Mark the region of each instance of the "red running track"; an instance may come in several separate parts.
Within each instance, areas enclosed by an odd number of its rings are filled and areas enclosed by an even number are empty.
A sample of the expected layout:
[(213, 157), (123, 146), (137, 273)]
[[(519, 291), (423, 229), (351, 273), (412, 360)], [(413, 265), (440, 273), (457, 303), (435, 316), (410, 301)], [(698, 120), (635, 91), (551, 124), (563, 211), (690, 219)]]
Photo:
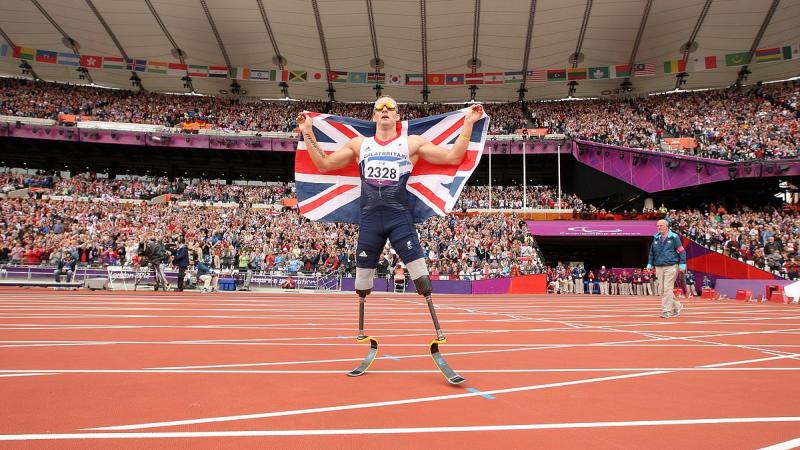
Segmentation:
[(439, 314), (448, 342), (440, 346), (450, 365), (468, 379), (462, 386), (450, 386), (432, 363), (427, 347), (434, 334), (425, 302), (416, 294), (372, 295), (367, 301), (366, 331), (380, 340), (380, 355), (365, 377), (346, 377), (368, 350), (353, 339), (357, 331), (357, 302), (354, 295), (223, 293), (209, 295), (141, 292), (59, 292), (29, 289), (0, 289), (0, 448), (160, 448), (238, 449), (257, 448), (590, 448), (793, 448), (800, 445), (800, 306), (688, 300), (680, 318), (660, 319), (657, 298), (580, 296), (435, 296)]

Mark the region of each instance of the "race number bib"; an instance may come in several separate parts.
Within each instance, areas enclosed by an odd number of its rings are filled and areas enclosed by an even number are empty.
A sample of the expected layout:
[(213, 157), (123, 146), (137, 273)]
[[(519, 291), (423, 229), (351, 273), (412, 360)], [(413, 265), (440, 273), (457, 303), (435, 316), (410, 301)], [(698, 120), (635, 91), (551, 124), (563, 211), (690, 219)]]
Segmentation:
[(364, 175), (367, 180), (388, 181), (399, 182), (400, 176), (400, 168), (398, 162), (394, 161), (374, 160), (365, 162), (364, 171)]

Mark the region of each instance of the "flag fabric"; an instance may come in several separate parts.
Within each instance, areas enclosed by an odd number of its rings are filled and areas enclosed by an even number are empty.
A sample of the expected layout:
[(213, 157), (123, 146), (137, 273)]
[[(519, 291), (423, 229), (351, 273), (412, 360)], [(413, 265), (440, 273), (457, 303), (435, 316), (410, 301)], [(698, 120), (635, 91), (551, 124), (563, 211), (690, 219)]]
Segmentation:
[(783, 59), (786, 60), (800, 58), (800, 43), (795, 43), (795, 44), (782, 47), (782, 51)]
[(375, 72), (371, 73), (368, 73), (367, 78), (367, 82), (371, 84), (383, 84), (385, 83), (386, 75), (385, 73)]
[(725, 63), (727, 67), (735, 66), (739, 66), (744, 65), (749, 63), (749, 52), (736, 52), (738, 53), (725, 54)]
[(631, 70), (630, 65), (626, 64), (622, 65), (616, 65), (615, 68), (615, 78), (626, 78), (631, 76)]
[(696, 71), (712, 70), (718, 68), (717, 56), (713, 55), (709, 55), (705, 56), (699, 55), (693, 59), (693, 70)]
[(328, 72), (329, 76), (329, 80), (332, 82), (347, 82), (348, 78), (348, 72), (344, 71), (330, 71)]
[(102, 57), (98, 56), (86, 55), (82, 55), (80, 59), (80, 66), (88, 68), (100, 68), (102, 65)]
[(107, 56), (103, 58), (103, 69), (115, 69), (119, 70), (125, 68), (125, 60), (121, 57), (115, 57)]
[(366, 83), (366, 72), (349, 72), (347, 79), (347, 82), (350, 83), (359, 84)]
[(527, 72), (526, 77), (526, 82), (534, 83), (546, 81), (546, 75), (547, 75), (545, 70), (532, 70)]
[(427, 74), (427, 84), (430, 85), (444, 85), (445, 83), (445, 75), (443, 74)]
[(22, 47), (16, 46), (18, 47), (14, 47), (13, 56), (15, 58), (26, 60), (34, 60), (36, 52), (36, 50), (32, 48)]
[(0, 57), (6, 57), (8, 54), (9, 47), (8, 44), (0, 44)]
[(488, 73), (484, 73), (483, 82), (484, 85), (493, 84), (504, 84), (504, 74), (501, 72), (490, 72)]
[(465, 84), (472, 85), (481, 85), (483, 84), (484, 74), (482, 73), (466, 73), (465, 76)]
[(464, 85), (465, 83), (465, 77), (463, 73), (461, 74), (446, 74), (446, 84), (449, 85)]
[(566, 70), (564, 69), (557, 69), (553, 70), (547, 70), (547, 80), (550, 81), (561, 81), (566, 79)]
[(307, 79), (307, 72), (305, 71), (290, 71), (289, 74), (289, 80), (287, 81), (294, 82), (305, 82)]
[(202, 65), (188, 65), (187, 75), (191, 77), (208, 77), (208, 66)]
[(227, 66), (209, 66), (208, 71), (208, 76), (210, 77), (223, 78), (227, 78), (229, 74), (229, 70)]
[(777, 47), (773, 48), (759, 49), (755, 51), (755, 62), (758, 63), (770, 62), (781, 61), (783, 58), (783, 52), (782, 48)]
[(76, 66), (76, 67), (80, 65), (80, 55), (71, 53), (58, 52), (57, 64), (62, 65), (72, 66)]
[(423, 74), (406, 74), (405, 77), (405, 84), (408, 85), (423, 85), (423, 82), (424, 78)]
[(322, 82), (327, 80), (327, 77), (326, 77), (324, 72), (316, 71), (317, 72), (310, 73), (308, 79), (309, 82)]
[(521, 83), (525, 77), (522, 71), (513, 71), (509, 72), (504, 72), (504, 83)]
[(588, 79), (606, 79), (610, 78), (610, 69), (606, 65), (601, 67), (592, 67), (588, 69)]
[(57, 64), (57, 52), (38, 49), (37, 48), (35, 57), (35, 61), (43, 63), (53, 64)]
[(571, 68), (567, 70), (567, 78), (570, 80), (583, 80), (587, 79), (587, 70), (584, 68)]
[(634, 76), (648, 76), (655, 75), (656, 73), (655, 65), (652, 63), (638, 63), (633, 65), (633, 70)]
[(168, 66), (168, 63), (155, 61), (147, 61), (147, 73), (153, 73), (166, 74)]
[(178, 63), (169, 63), (167, 71), (168, 75), (181, 76), (187, 76), (187, 65)]
[[(308, 219), (326, 222), (360, 223), (360, 170), (356, 162), (342, 169), (321, 173), (311, 161), (304, 140), (299, 140), (295, 160), (295, 175), (299, 209), (301, 214)], [(490, 118), (485, 114), (475, 123), (463, 162), (457, 166), (434, 165), (420, 159), (415, 165), (407, 182), (412, 218), (416, 224), (436, 215), (444, 215), (451, 211), (468, 179), (479, 163), (488, 131)], [(375, 135), (375, 122), (317, 113), (310, 113), (314, 120), (314, 133), (322, 150), (328, 153), (340, 149), (351, 137), (360, 136), (370, 137)], [(444, 114), (399, 122), (398, 131), (402, 136), (419, 135), (442, 147), (450, 149), (460, 134), (467, 108)]]
[(675, 60), (663, 61), (663, 70), (665, 74), (668, 74), (684, 72), (686, 71), (686, 65), (684, 59), (673, 59)]
[[(277, 71), (273, 69), (271, 70), (264, 70), (250, 69), (242, 68), (246, 72), (240, 75), (246, 75), (250, 78), (247, 79), (255, 80), (276, 81), (277, 77)], [(241, 79), (245, 79), (245, 78), (238, 78)]]
[(403, 75), (399, 74), (390, 74), (387, 78), (387, 84), (392, 85), (403, 85), (405, 81), (405, 77)]

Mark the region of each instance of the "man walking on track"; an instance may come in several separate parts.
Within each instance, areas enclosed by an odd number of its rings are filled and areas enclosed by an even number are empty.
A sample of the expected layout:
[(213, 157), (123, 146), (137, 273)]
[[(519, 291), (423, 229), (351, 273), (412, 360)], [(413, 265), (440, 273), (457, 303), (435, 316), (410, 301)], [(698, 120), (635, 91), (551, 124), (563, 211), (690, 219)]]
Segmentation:
[(667, 318), (679, 315), (683, 305), (674, 298), (674, 285), (677, 274), (686, 270), (686, 253), (679, 236), (675, 233), (670, 231), (666, 220), (661, 219), (657, 223), (658, 234), (657, 232), (650, 247), (647, 269), (655, 266), (657, 279), (662, 297), (662, 313), (660, 317)]
[(447, 366), (438, 351), (438, 344), (445, 341), (431, 297), (432, 284), (409, 206), (410, 201), (407, 183), (413, 168), (420, 158), (431, 164), (456, 167), (461, 164), (470, 142), (474, 123), (485, 116), (481, 105), (472, 106), (465, 114), (460, 132), (450, 150), (439, 146), (421, 136), (401, 134), (397, 104), (392, 97), (383, 96), (375, 102), (371, 118), (377, 124), (374, 137), (355, 136), (339, 149), (326, 155), (314, 135), (312, 114), (300, 113), (297, 122), (313, 164), (322, 172), (335, 171), (357, 162), (361, 181), (359, 234), (356, 252), (356, 275), (355, 288), (359, 298), (359, 341), (370, 340), (372, 349), (362, 365), (349, 374), (353, 376), (361, 375), (367, 370), (377, 352), (377, 341), (365, 335), (363, 329), (364, 303), (372, 289), (376, 266), (387, 238), (402, 260), (418, 294), (425, 297), (436, 331), (436, 338), (430, 346), (434, 360), (451, 383), (459, 384), (465, 380)]

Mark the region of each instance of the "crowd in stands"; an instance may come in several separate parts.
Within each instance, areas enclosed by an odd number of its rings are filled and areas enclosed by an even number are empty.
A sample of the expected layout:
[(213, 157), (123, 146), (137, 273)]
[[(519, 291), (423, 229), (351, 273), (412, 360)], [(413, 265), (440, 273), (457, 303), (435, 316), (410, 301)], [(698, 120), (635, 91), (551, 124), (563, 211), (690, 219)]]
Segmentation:
[[(490, 209), (489, 200), (491, 191), (491, 208), (508, 209), (521, 209), (525, 206), (530, 209), (553, 209), (559, 207), (558, 190), (552, 186), (527, 186), (525, 190), (520, 186), (492, 186), (490, 191), (489, 186), (465, 186), (455, 206), (455, 210), (478, 209)], [(574, 194), (562, 192), (560, 206), (565, 209), (583, 210), (584, 202)], [(523, 203), (523, 197), (526, 197), (526, 203)]]
[(534, 127), (546, 128), (572, 137), (610, 144), (654, 150), (670, 150), (661, 139), (665, 137), (694, 137), (698, 145), (695, 149), (671, 150), (699, 156), (729, 160), (797, 158), (800, 151), (798, 135), (800, 120), (797, 104), (800, 83), (796, 81), (748, 88), (715, 90), (646, 96), (633, 99), (548, 102), (528, 104)]
[[(484, 105), (492, 119), (490, 134), (510, 134), (521, 128), (546, 128), (552, 133), (563, 133), (569, 137), (644, 149), (672, 151), (713, 158), (733, 160), (795, 158), (800, 150), (798, 98), (800, 94), (800, 83), (795, 81), (748, 87), (656, 95), (627, 99), (543, 102), (528, 102), (523, 109), (519, 102)], [(0, 84), (0, 115), (56, 119), (59, 113), (85, 115), (103, 121), (156, 124), (174, 128), (185, 121), (200, 121), (218, 129), (233, 130), (293, 132), (296, 127), (294, 120), (300, 111), (307, 110), (368, 119), (371, 115), (371, 103), (333, 103), (314, 101), (291, 101), (283, 102), (247, 101), (214, 97), (151, 93), (9, 79), (1, 79)], [(430, 104), (420, 105), (407, 104), (399, 107), (403, 119), (437, 114), (458, 109), (459, 105)], [(697, 148), (678, 150), (672, 149), (662, 141), (666, 137), (693, 137), (697, 143)]]
[(729, 211), (713, 205), (703, 211), (697, 209), (671, 212), (668, 218), (672, 229), (708, 248), (757, 267), (790, 279), (800, 279), (800, 258), (797, 253), (800, 248), (800, 213), (793, 210), (782, 211), (769, 207), (757, 211), (745, 208), (738, 211)]

